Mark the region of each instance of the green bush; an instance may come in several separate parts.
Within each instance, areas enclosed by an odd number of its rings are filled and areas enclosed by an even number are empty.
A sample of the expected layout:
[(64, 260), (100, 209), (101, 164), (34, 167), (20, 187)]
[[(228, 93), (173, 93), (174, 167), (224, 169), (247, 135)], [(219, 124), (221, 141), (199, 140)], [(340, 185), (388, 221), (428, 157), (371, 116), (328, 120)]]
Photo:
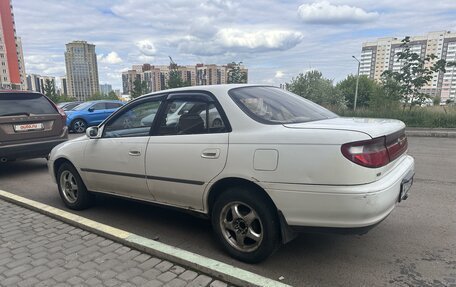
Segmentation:
[(357, 109), (356, 111), (345, 109), (331, 109), (340, 116), (349, 117), (358, 117), (381, 118), (397, 119), (402, 121), (409, 127), (438, 128), (456, 128), (456, 107), (452, 106), (443, 107), (437, 106), (432, 107), (416, 107), (411, 110), (396, 108), (374, 110), (370, 109)]

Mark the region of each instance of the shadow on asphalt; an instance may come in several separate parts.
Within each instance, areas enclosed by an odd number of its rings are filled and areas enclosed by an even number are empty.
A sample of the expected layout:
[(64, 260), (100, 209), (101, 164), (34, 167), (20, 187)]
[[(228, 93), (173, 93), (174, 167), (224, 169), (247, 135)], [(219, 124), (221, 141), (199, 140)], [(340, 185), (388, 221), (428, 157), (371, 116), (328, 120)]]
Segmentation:
[[(101, 220), (109, 224), (126, 229), (131, 232), (197, 253), (241, 267), (251, 269), (252, 265), (241, 263), (226, 255), (213, 234), (210, 221), (176, 209), (103, 195), (97, 195), (97, 204), (91, 209), (112, 216)], [(300, 258), (304, 260), (330, 253), (333, 248), (337, 249), (341, 238), (358, 237), (351, 235), (344, 235), (309, 233), (300, 233), (296, 239), (281, 247), (267, 261), (254, 265), (256, 268), (272, 268), (276, 260), (285, 260), (290, 256), (295, 257), (298, 253)], [(195, 245), (196, 237), (199, 244)]]
[(47, 170), (47, 162), (44, 158), (39, 160), (27, 160), (8, 162), (4, 163), (0, 163), (0, 178), (14, 175), (15, 176), (19, 175), (22, 173), (29, 175), (34, 173), (43, 172), (43, 170)]

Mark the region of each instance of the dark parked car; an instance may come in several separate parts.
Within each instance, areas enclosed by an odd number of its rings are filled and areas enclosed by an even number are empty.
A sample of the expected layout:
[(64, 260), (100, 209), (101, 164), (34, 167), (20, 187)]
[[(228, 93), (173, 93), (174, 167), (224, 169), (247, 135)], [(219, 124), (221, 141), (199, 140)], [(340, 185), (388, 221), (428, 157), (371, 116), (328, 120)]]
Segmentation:
[(61, 102), (56, 105), (65, 111), (69, 111), (81, 104), (84, 103), (81, 101), (75, 101), (71, 102)]
[(63, 110), (59, 109), (52, 101), (42, 94), (34, 92), (16, 91), (0, 91), (0, 162), (5, 162), (19, 159), (47, 157), (52, 148), (68, 139), (68, 129), (66, 126), (66, 116)]

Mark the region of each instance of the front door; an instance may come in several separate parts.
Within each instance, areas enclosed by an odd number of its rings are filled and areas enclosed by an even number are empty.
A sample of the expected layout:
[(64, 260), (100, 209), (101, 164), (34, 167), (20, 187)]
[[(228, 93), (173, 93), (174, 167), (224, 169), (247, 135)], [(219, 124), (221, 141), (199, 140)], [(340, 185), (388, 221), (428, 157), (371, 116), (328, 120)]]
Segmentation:
[[(100, 192), (111, 193), (128, 197), (149, 200), (154, 200), (147, 186), (145, 172), (145, 163), (146, 149), (152, 122), (157, 109), (160, 104), (161, 100), (157, 98), (152, 98), (140, 101), (128, 106), (112, 118), (102, 126), (103, 132), (102, 137), (98, 139), (91, 139), (86, 147), (84, 155), (86, 165), (82, 169), (87, 179), (88, 189)], [(147, 126), (142, 119), (148, 117), (150, 120)]]

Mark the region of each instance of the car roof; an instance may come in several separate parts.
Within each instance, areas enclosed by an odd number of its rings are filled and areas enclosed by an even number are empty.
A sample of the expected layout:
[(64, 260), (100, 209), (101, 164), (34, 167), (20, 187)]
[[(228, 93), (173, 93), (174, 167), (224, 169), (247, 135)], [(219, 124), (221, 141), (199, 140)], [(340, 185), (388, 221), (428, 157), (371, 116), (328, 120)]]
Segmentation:
[(246, 87), (255, 87), (262, 86), (275, 87), (271, 85), (251, 84), (221, 84), (219, 85), (209, 85), (191, 86), (176, 88), (165, 90), (163, 90), (147, 94), (140, 97), (139, 98), (145, 97), (147, 96), (162, 95), (167, 93), (185, 91), (207, 91), (212, 93), (216, 95), (217, 94), (225, 94), (230, 90), (235, 88)]
[(4, 94), (21, 94), (28, 95), (26, 94), (33, 95), (37, 95), (35, 94), (42, 95), (44, 94), (38, 92), (32, 91), (13, 90), (0, 90), (0, 96)]
[(94, 101), (80, 102), (83, 103), (91, 103), (106, 102), (110, 102), (119, 103), (123, 103), (122, 101), (118, 100), (92, 100)]

